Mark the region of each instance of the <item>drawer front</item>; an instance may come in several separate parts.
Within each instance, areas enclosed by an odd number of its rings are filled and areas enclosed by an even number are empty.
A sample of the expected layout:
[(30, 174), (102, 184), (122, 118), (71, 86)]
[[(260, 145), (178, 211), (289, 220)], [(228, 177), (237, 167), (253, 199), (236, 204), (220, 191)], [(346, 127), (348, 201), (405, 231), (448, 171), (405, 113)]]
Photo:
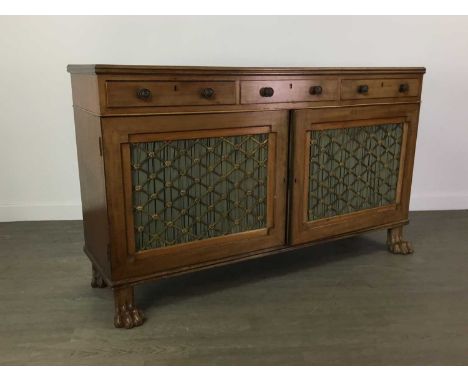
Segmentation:
[(271, 103), (294, 102), (303, 102), (324, 101), (337, 100), (338, 83), (336, 79), (319, 79), (297, 80), (259, 81), (241, 81), (241, 104)]
[(227, 105), (236, 103), (236, 85), (235, 81), (107, 81), (106, 85), (107, 99), (107, 107), (114, 107), (178, 106), (219, 105)]
[(344, 79), (341, 83), (341, 99), (348, 100), (370, 98), (387, 98), (410, 97), (416, 97), (419, 95), (420, 83), (418, 79), (410, 78), (403, 78), (401, 79)]

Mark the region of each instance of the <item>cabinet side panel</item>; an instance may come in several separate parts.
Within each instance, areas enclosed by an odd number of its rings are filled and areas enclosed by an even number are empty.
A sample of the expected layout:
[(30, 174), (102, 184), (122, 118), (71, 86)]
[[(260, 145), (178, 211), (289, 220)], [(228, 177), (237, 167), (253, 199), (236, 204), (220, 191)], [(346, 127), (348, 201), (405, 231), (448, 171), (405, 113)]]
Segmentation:
[(110, 277), (110, 265), (107, 253), (108, 242), (109, 242), (104, 168), (100, 145), (101, 129), (100, 118), (92, 115), (76, 107), (74, 112), (78, 158), (80, 182), (83, 216), (85, 244), (86, 252), (98, 266), (105, 276)]
[(79, 74), (73, 74), (71, 77), (72, 88), (73, 102), (74, 106), (81, 108), (96, 114), (100, 114), (100, 101), (99, 96), (98, 81), (97, 76), (93, 75)]

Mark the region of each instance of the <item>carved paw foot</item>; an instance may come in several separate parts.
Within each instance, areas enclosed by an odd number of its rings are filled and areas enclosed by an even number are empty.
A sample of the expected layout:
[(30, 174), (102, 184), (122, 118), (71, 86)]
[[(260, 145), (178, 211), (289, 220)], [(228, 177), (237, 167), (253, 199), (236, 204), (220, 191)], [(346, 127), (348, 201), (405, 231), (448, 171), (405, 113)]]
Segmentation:
[(133, 286), (123, 286), (121, 287), (114, 288), (115, 311), (114, 322), (114, 326), (117, 328), (123, 328), (130, 329), (134, 327), (142, 325), (144, 321), (144, 317), (142, 311), (137, 308), (134, 303), (134, 291)]
[(130, 329), (134, 327), (142, 325), (144, 320), (144, 317), (142, 312), (131, 304), (125, 304), (115, 309), (117, 310), (115, 311), (114, 324), (115, 328), (123, 328)]
[(409, 241), (403, 240), (402, 233), (402, 227), (397, 227), (399, 228), (388, 229), (387, 244), (388, 248), (391, 253), (396, 254), (408, 255), (414, 252), (412, 245)]
[(398, 242), (396, 242), (388, 243), (388, 247), (390, 252), (394, 254), (401, 254), (405, 255), (412, 254), (414, 251), (410, 242), (402, 240)]
[(98, 270), (93, 266), (92, 267), (92, 274), (91, 287), (94, 288), (103, 288), (107, 287), (107, 284)]

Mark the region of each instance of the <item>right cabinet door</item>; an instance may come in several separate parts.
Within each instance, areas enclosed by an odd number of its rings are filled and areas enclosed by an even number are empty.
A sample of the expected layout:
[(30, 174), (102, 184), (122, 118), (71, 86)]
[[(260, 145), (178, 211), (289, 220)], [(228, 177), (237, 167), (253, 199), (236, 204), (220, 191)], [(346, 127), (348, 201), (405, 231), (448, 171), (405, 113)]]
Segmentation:
[(290, 244), (299, 244), (332, 237), (343, 236), (374, 228), (383, 227), (407, 221), (418, 120), (419, 104), (401, 104), (399, 105), (363, 106), (340, 108), (298, 110), (294, 112), (293, 127), (292, 163), (293, 167), (290, 224)]

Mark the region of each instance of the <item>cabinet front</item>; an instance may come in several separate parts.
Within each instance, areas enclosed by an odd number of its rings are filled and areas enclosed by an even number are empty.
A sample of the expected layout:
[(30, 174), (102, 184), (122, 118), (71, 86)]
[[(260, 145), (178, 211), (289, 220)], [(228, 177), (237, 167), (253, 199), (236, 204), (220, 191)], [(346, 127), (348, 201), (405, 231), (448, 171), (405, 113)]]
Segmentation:
[(291, 222), (291, 243), (298, 244), (323, 238), (350, 234), (365, 229), (403, 221), (407, 218), (417, 124), (418, 105), (394, 105), (392, 106), (371, 106), (316, 110), (301, 110), (296, 112), (294, 117), (294, 143)]
[(110, 149), (105, 154), (106, 169), (108, 169), (108, 197), (112, 203), (110, 213), (114, 228), (113, 237), (122, 244), (113, 246), (113, 268), (117, 277), (126, 277), (174, 269), (249, 253), (254, 251), (283, 245), (285, 240), (286, 171), (287, 153), (287, 112), (263, 112), (257, 113), (205, 114), (178, 116), (154, 116), (107, 119), (103, 127), (105, 147)]

